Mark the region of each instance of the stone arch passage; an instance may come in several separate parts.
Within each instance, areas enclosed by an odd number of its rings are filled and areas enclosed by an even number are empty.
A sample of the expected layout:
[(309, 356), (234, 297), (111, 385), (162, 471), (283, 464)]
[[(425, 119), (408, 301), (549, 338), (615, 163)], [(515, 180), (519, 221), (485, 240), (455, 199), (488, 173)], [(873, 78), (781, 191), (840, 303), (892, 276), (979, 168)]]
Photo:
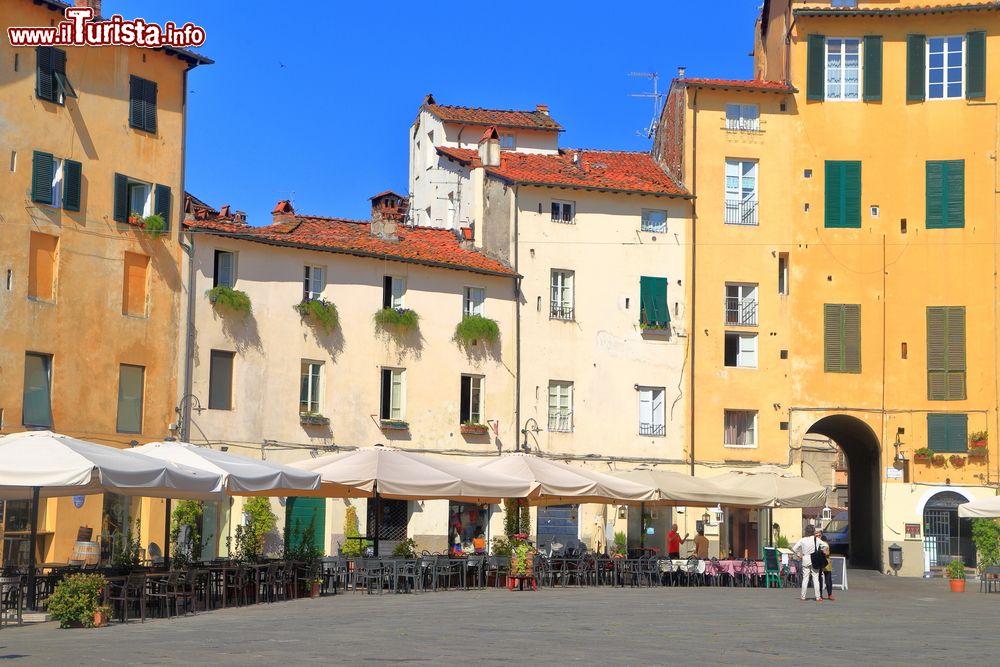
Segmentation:
[(848, 463), (849, 558), (849, 563), (852, 567), (882, 570), (882, 539), (881, 476), (880, 471), (881, 463), (880, 444), (877, 436), (867, 424), (858, 418), (847, 415), (831, 415), (821, 419), (811, 426), (807, 432), (826, 436), (835, 442), (843, 452)]

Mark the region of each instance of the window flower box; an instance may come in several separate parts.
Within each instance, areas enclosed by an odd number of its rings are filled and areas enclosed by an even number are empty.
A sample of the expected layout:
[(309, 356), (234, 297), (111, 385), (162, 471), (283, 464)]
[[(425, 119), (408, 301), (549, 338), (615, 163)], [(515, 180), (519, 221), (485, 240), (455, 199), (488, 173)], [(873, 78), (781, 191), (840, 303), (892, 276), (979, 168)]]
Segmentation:
[(380, 428), (384, 431), (409, 431), (409, 424), (405, 420), (397, 419), (382, 419), (380, 422)]
[(248, 295), (244, 292), (224, 285), (218, 285), (205, 293), (211, 303), (217, 308), (234, 312), (247, 314), (251, 312), (252, 308), (251, 302)]
[(488, 426), (484, 424), (470, 422), (461, 424), (461, 434), (466, 435), (473, 435), (477, 436), (486, 435), (488, 432)]
[(475, 344), (480, 340), (491, 344), (499, 340), (500, 334), (498, 325), (495, 320), (478, 315), (467, 315), (457, 324), (454, 339), (467, 347)]
[(988, 440), (988, 432), (986, 431), (973, 432), (969, 437), (970, 441), (970, 449), (980, 447), (985, 450)]
[(652, 335), (669, 335), (671, 331), (671, 327), (669, 322), (665, 323), (647, 322), (641, 322), (640, 325), (642, 333)]
[(953, 467), (958, 468), (965, 466), (966, 461), (965, 457), (955, 454), (950, 457), (949, 459)]
[(968, 453), (969, 458), (986, 458), (988, 454), (988, 449), (985, 444), (981, 445), (975, 445), (975, 444), (969, 448)]
[(931, 462), (934, 456), (934, 451), (927, 447), (923, 447), (914, 451), (913, 456), (914, 463), (922, 463), (926, 464)]
[(318, 425), (322, 426), (329, 425), (330, 419), (319, 413), (300, 413), (300, 423), (304, 425)]
[(373, 320), (377, 329), (394, 334), (407, 334), (416, 331), (419, 323), (419, 317), (417, 313), (411, 309), (403, 308), (383, 308), (375, 313)]
[(945, 456), (939, 454), (932, 457), (932, 464), (937, 467), (943, 467), (946, 462)]
[(339, 320), (339, 316), (335, 304), (323, 298), (317, 299), (305, 299), (293, 307), (303, 319), (308, 319), (311, 323), (320, 328), (329, 334), (337, 327)]

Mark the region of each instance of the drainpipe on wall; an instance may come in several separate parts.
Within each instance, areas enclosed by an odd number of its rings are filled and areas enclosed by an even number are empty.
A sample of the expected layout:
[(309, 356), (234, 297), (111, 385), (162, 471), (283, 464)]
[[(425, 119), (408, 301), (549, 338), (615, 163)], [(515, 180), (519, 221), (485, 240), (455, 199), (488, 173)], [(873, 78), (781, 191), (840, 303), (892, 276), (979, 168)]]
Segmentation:
[[(196, 275), (194, 259), (195, 236), (189, 233), (189, 241), (187, 245), (182, 240), (185, 205), (179, 207), (178, 226), (178, 240), (187, 257), (188, 267), (188, 289), (186, 310), (187, 328), (185, 339), (183, 388), (181, 394), (181, 406), (180, 440), (189, 443), (190, 434), (191, 412), (190, 401), (185, 399), (191, 394), (193, 379), (194, 347), (195, 339)], [(182, 163), (180, 200), (186, 203), (186, 155), (188, 75), (193, 66), (184, 71), (183, 106), (183, 119), (181, 131), (181, 157)]]
[(696, 439), (695, 396), (696, 354), (695, 356), (697, 334), (696, 317), (696, 280), (697, 272), (696, 265), (697, 243), (696, 239), (697, 229), (697, 125), (698, 111), (697, 104), (698, 88), (693, 91), (692, 108), (693, 115), (692, 124), (692, 150), (691, 193), (695, 196), (691, 200), (691, 301), (690, 305), (691, 319), (691, 325), (689, 335), (689, 346), (691, 358), (690, 371), (690, 387), (689, 394), (691, 419), (689, 428), (690, 472), (691, 476), (695, 476), (695, 465), (696, 461), (695, 446)]
[(522, 427), (521, 418), (521, 384), (522, 380), (521, 369), (521, 281), (519, 267), (519, 207), (518, 202), (519, 186), (513, 185), (514, 226), (513, 233), (514, 240), (513, 247), (513, 263), (516, 276), (514, 280), (515, 312), (515, 431), (515, 450), (519, 449), (519, 431)]

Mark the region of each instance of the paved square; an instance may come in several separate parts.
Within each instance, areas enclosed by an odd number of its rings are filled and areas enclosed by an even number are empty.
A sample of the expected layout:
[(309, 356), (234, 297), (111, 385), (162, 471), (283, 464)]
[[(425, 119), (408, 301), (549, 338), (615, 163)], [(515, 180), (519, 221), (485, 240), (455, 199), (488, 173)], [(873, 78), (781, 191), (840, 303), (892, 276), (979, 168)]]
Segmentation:
[(795, 590), (689, 588), (619, 589), (545, 589), (535, 593), (498, 590), (374, 596), (352, 594), (209, 612), (183, 618), (137, 622), (95, 630), (60, 630), (53, 624), (0, 630), (0, 658), (12, 665), (293, 665), (297, 664), (534, 665), (838, 665), (994, 665), (1000, 595), (983, 595), (972, 580), (965, 595), (949, 593), (947, 581), (893, 578), (870, 573), (850, 571), (851, 590), (839, 594), (833, 603), (800, 602)]

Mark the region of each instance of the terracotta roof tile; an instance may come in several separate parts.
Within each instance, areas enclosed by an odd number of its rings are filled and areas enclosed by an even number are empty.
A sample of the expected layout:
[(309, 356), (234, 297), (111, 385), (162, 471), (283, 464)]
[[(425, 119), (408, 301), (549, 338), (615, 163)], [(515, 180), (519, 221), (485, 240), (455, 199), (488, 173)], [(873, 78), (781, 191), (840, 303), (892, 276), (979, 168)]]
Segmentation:
[(766, 80), (738, 80), (707, 78), (688, 78), (681, 80), (676, 80), (692, 87), (697, 87), (727, 89), (736, 89), (752, 91), (791, 93), (797, 92), (796, 88), (785, 82)]
[(900, 7), (837, 7), (823, 6), (798, 8), (794, 10), (795, 16), (905, 16), (948, 13), (955, 12), (990, 10), (1000, 10), (1000, 2), (994, 1), (992, 2), (964, 3), (955, 3)]
[(547, 114), (540, 111), (500, 110), (432, 104), (423, 104), (422, 109), (427, 110), (442, 121), (458, 123), (493, 126), (507, 128), (529, 129), (547, 131), (561, 131), (563, 127)]
[(463, 248), (455, 234), (449, 230), (421, 227), (397, 226), (398, 241), (388, 240), (372, 236), (369, 222), (295, 214), (293, 221), (261, 227), (253, 227), (227, 220), (188, 220), (185, 224), (189, 230), (270, 244), (406, 262), (493, 275), (512, 276), (517, 275), (512, 268), (475, 250)]
[[(583, 189), (689, 197), (689, 193), (662, 170), (647, 152), (603, 151), (583, 149), (560, 149), (558, 154), (539, 154), (508, 151), (501, 152), (501, 166), (485, 168), (490, 174), (515, 183), (559, 186)], [(477, 150), (445, 147), (437, 147), (438, 153), (466, 165), (479, 164)]]

